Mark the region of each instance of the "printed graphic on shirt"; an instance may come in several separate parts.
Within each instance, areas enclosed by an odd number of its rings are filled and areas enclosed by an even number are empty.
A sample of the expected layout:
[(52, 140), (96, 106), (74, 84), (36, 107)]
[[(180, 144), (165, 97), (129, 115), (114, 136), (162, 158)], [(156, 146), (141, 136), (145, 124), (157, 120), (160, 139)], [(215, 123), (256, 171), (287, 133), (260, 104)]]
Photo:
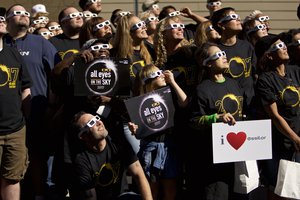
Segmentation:
[(242, 117), (242, 105), (243, 97), (239, 96), (241, 97), (236, 96), (233, 94), (227, 94), (223, 96), (221, 100), (217, 100), (215, 104), (219, 109), (218, 108), (218, 113), (231, 113), (233, 116), (238, 115), (236, 116)]
[(96, 185), (98, 185), (102, 187), (106, 187), (111, 185), (115, 183), (119, 180), (120, 166), (121, 166), (120, 161), (119, 162), (113, 163), (105, 163), (101, 166), (100, 166), (99, 170), (94, 173), (94, 176)]
[(283, 103), (284, 104), (288, 106), (293, 107), (300, 106), (299, 101), (300, 103), (299, 87), (298, 89), (294, 86), (287, 86), (281, 91), (279, 91), (280, 98)]
[(8, 85), (8, 88), (16, 88), (16, 83), (19, 72), (19, 69), (17, 68), (8, 68), (8, 67), (4, 65), (0, 65), (0, 87), (3, 87)]
[(252, 67), (251, 62), (251, 57), (247, 58), (236, 57), (232, 57), (229, 61), (229, 67), (225, 72), (225, 73), (230, 74), (231, 77), (234, 78), (239, 78), (243, 76), (243, 74), (245, 78), (249, 77), (251, 74)]
[(73, 55), (74, 54), (79, 53), (79, 50), (75, 49), (70, 49), (64, 52), (59, 52), (59, 55), (63, 61), (64, 58), (67, 58)]

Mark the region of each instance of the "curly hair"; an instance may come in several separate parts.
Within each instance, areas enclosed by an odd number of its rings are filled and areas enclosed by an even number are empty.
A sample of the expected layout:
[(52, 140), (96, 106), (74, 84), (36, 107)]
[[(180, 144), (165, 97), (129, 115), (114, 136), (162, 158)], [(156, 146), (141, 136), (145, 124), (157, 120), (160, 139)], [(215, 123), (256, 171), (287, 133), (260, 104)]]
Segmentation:
[[(166, 28), (170, 23), (172, 21), (176, 22), (180, 22), (180, 18), (177, 16), (173, 16), (175, 17), (167, 17), (161, 20), (157, 25), (157, 30), (154, 36), (154, 46), (157, 56), (157, 58), (154, 64), (160, 68), (167, 62), (167, 57), (168, 53), (166, 47), (166, 45), (169, 39), (167, 37), (166, 39), (165, 31), (166, 33)], [(180, 46), (183, 46), (191, 44), (185, 39), (184, 39), (180, 42)]]

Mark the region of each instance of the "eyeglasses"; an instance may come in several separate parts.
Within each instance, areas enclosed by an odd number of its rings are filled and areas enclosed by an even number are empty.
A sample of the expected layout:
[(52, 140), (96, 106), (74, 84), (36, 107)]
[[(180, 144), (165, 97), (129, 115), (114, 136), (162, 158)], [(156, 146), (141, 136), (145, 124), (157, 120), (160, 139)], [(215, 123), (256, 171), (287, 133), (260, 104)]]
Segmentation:
[(99, 30), (105, 27), (106, 26), (112, 25), (111, 24), (109, 20), (107, 20), (103, 22), (95, 25), (94, 30), (95, 31)]
[(97, 44), (99, 45), (94, 45), (89, 48), (93, 51), (105, 50), (109, 49), (109, 44)]
[(262, 16), (257, 19), (261, 22), (264, 22), (270, 20), (269, 16)]
[(207, 3), (207, 6), (211, 7), (214, 6), (221, 6), (222, 4), (222, 2), (218, 1), (214, 2), (211, 2)]
[(47, 23), (43, 20), (33, 20), (33, 24), (37, 25), (38, 24), (45, 24)]
[(145, 21), (141, 21), (133, 25), (130, 29), (132, 31), (134, 31), (138, 29), (146, 27), (146, 25)]
[(61, 30), (61, 26), (59, 25), (52, 25), (54, 26), (50, 26), (47, 28), (51, 31), (57, 30)]
[(159, 9), (159, 8), (158, 4), (153, 4), (152, 7), (152, 9)]
[(286, 46), (284, 42), (279, 42), (281, 43), (276, 44), (273, 46), (271, 46), (267, 52), (272, 52), (276, 51), (280, 49), (286, 48)]
[(239, 19), (239, 15), (237, 14), (231, 14), (226, 16), (220, 20), (219, 21), (218, 23), (222, 23), (226, 21), (237, 20)]
[(72, 13), (62, 18), (61, 21), (68, 20), (68, 19), (79, 18), (77, 17), (82, 18), (83, 17), (83, 13), (81, 12), (76, 12)]
[(86, 5), (91, 4), (98, 3), (99, 2), (100, 4), (101, 0), (88, 0), (86, 4)]
[(220, 52), (216, 52), (214, 55), (210, 56), (203, 61), (203, 66), (206, 66), (209, 61), (216, 60), (222, 57), (226, 57), (226, 55), (225, 51), (218, 51)]
[(173, 24), (169, 24), (166, 28), (167, 29), (175, 29), (180, 28), (184, 29), (185, 27), (185, 25), (181, 23), (171, 23)]
[(1, 16), (0, 17), (0, 22), (5, 22), (6, 21), (5, 17)]
[(252, 29), (249, 30), (245, 33), (249, 34), (253, 32), (255, 32), (259, 30), (263, 30), (266, 29), (266, 25), (262, 24), (258, 24), (260, 25), (257, 25)]
[(55, 35), (53, 33), (49, 31), (50, 32), (46, 31), (44, 32), (40, 32), (40, 35), (45, 36), (51, 36), (51, 37)]
[(179, 11), (175, 11), (173, 12), (172, 12), (168, 14), (170, 18), (171, 17), (177, 16), (181, 15), (181, 12)]
[(38, 20), (43, 20), (48, 21), (49, 19), (49, 18), (45, 16), (42, 16), (38, 17)]
[(211, 25), (206, 28), (206, 32), (209, 32), (215, 30), (213, 27), (213, 25)]
[(83, 17), (88, 18), (97, 17), (97, 14), (95, 13), (83, 13)]
[(156, 17), (148, 17), (145, 22), (147, 24), (154, 21), (158, 21), (160, 20)]
[(148, 75), (146, 75), (148, 76), (143, 79), (143, 83), (145, 83), (147, 80), (152, 79), (159, 77), (163, 74), (163, 71), (162, 70), (158, 70), (158, 71), (153, 72)]
[(122, 12), (120, 12), (119, 15), (122, 16), (130, 15), (131, 13), (132, 12), (124, 11)]
[(9, 14), (6, 18), (9, 18), (15, 16), (23, 16), (30, 17), (30, 13), (26, 11), (13, 11), (13, 12)]

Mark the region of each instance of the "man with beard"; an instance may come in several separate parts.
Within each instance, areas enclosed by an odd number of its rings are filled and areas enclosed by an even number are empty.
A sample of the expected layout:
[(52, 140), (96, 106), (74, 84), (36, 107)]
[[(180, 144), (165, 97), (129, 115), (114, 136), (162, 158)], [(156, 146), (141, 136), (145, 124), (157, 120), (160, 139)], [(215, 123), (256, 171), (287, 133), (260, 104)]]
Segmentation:
[(46, 175), (47, 151), (47, 138), (44, 120), (48, 106), (49, 90), (48, 82), (50, 73), (59, 57), (57, 57), (57, 51), (51, 43), (40, 35), (36, 35), (28, 34), (27, 30), (28, 30), (30, 23), (30, 13), (26, 11), (24, 7), (19, 4), (15, 4), (8, 9), (6, 13), (7, 28), (8, 34), (4, 36), (4, 41), (7, 45), (15, 48), (21, 54), (23, 62), (28, 66), (29, 73), (33, 81), (33, 85), (31, 88), (31, 113), (27, 122), (28, 126), (26, 140), (29, 153), (30, 164), (24, 181), (29, 181), (32, 183), (23, 185), (27, 187), (31, 186), (30, 191), (33, 191), (32, 196), (43, 196), (45, 191), (45, 181), (47, 174)]
[(31, 80), (26, 67), (23, 63), (20, 55), (16, 50), (3, 44), (2, 38), (6, 32), (6, 21), (4, 17), (4, 13), (1, 8), (0, 13), (0, 93), (0, 153), (0, 175), (1, 173), (0, 183), (1, 187), (0, 194), (3, 200), (16, 200), (20, 199), (20, 181), (23, 179), (28, 166), (28, 160), (27, 149), (25, 143), (26, 130), (25, 121), (25, 114), (28, 118), (30, 95)]

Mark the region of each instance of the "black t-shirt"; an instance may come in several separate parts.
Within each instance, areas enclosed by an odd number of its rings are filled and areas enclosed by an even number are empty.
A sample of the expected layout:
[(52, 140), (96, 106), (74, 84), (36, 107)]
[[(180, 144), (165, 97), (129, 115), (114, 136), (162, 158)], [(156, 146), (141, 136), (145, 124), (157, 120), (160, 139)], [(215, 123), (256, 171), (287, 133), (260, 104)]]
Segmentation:
[(244, 91), (244, 95), (245, 105), (244, 109), (248, 109), (248, 107), (251, 103), (254, 96), (254, 82), (256, 63), (256, 58), (254, 50), (251, 44), (244, 40), (237, 39), (237, 43), (231, 46), (227, 46), (222, 44), (218, 44), (220, 49), (226, 52), (227, 59), (230, 65), (228, 70), (225, 73), (225, 75), (232, 78), (237, 80)]
[(239, 85), (236, 80), (227, 77), (224, 83), (218, 83), (213, 81), (209, 79), (204, 80), (202, 83), (197, 86), (197, 98), (198, 106), (197, 113), (202, 116), (203, 115), (211, 115), (215, 113), (231, 113), (237, 121), (242, 120), (243, 98), (242, 91)]
[(262, 101), (262, 105), (268, 105), (276, 102), (279, 114), (283, 117), (294, 131), (300, 136), (300, 96), (299, 92), (300, 84), (300, 70), (299, 66), (293, 65), (286, 65), (286, 73), (285, 77), (280, 76), (277, 72), (273, 71), (263, 73), (259, 76), (256, 87), (257, 87), (257, 92)]
[(97, 200), (110, 200), (117, 197), (119, 195), (126, 189), (126, 182), (124, 182), (124, 176), (129, 165), (133, 163), (138, 160), (136, 155), (129, 144), (125, 142), (121, 144), (120, 143), (116, 143), (108, 136), (106, 140), (107, 144), (103, 152), (98, 153), (87, 150), (77, 155), (74, 162), (75, 170), (77, 174), (79, 187), (82, 191), (90, 189), (95, 188), (97, 193)]
[(63, 59), (70, 56), (75, 53), (78, 53), (80, 49), (79, 40), (77, 39), (72, 39), (68, 38), (65, 34), (60, 34), (56, 36), (49, 39), (49, 40), (56, 48), (61, 58), (62, 59)]
[(21, 95), (23, 90), (32, 86), (31, 78), (30, 77), (25, 64), (24, 64), (20, 55), (15, 49), (7, 46), (3, 44), (3, 48), (0, 52), (0, 135), (8, 134), (14, 132), (15, 132), (24, 126), (24, 121), (23, 114), (21, 109), (22, 105), (22, 99)]
[[(196, 116), (211, 115), (217, 113), (219, 114), (224, 113), (230, 113), (234, 116), (235, 120), (239, 121), (242, 119), (243, 105), (243, 94), (241, 89), (239, 85), (236, 80), (227, 77), (224, 83), (218, 83), (213, 81), (209, 79), (203, 80), (197, 87), (197, 103), (198, 107), (195, 111)], [(213, 182), (219, 181), (223, 181), (233, 187), (234, 167), (234, 163), (228, 163), (214, 164), (213, 162), (212, 127), (208, 125), (201, 129), (201, 140), (198, 145), (200, 151), (205, 152), (205, 154), (202, 154), (202, 162), (205, 162), (204, 168), (206, 169), (203, 176), (204, 180), (203, 181), (208, 183)]]

